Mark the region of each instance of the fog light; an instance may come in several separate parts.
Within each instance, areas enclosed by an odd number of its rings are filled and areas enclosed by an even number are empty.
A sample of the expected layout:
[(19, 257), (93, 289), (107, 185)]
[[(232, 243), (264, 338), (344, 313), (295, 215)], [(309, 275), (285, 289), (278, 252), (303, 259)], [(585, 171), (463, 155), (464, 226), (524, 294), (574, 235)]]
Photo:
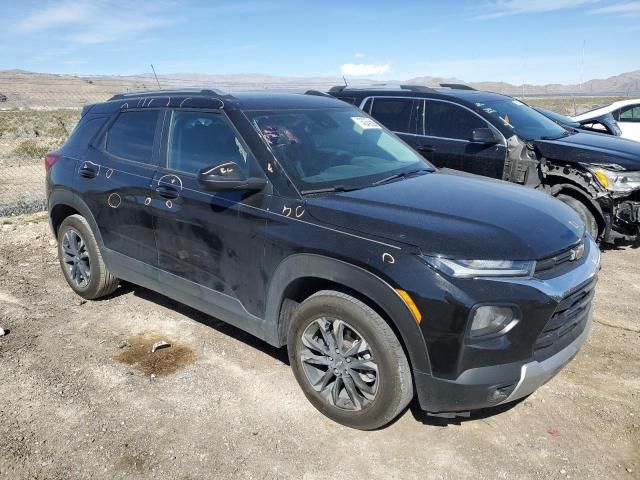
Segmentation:
[(476, 309), (473, 318), (470, 333), (470, 337), (476, 338), (494, 334), (502, 334), (506, 333), (514, 327), (518, 321), (514, 309), (510, 307), (498, 306), (481, 306)]

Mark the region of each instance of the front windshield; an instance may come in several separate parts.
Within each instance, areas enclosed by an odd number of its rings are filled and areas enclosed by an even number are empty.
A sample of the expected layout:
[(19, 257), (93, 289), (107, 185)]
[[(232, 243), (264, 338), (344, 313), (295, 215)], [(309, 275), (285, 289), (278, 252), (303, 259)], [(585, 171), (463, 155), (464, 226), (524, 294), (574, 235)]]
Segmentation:
[(544, 115), (557, 123), (575, 128), (579, 128), (580, 124), (565, 116), (550, 110), (539, 108), (534, 108), (538, 111)]
[(527, 105), (515, 99), (491, 101), (476, 104), (476, 106), (499, 122), (508, 129), (523, 139), (528, 140), (558, 138), (568, 134), (569, 131)]
[(253, 111), (245, 112), (253, 125), (297, 186), (301, 191), (335, 187), (344, 188), (360, 188), (371, 185), (392, 175), (433, 168), (416, 153), (378, 123), (355, 108), (335, 109)]

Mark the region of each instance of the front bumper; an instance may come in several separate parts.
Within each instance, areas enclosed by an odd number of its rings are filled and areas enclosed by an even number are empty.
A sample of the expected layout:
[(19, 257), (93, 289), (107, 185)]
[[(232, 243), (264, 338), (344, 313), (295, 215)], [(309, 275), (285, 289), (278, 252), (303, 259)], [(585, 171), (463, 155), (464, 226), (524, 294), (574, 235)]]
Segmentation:
[(575, 340), (561, 351), (541, 362), (533, 361), (521, 366), (520, 378), (515, 388), (507, 398), (500, 403), (507, 403), (524, 397), (529, 395), (553, 378), (560, 370), (574, 358), (588, 337), (592, 322), (592, 308), (588, 315), (587, 324), (581, 335)]
[(414, 372), (415, 383), (419, 393), (421, 408), (430, 412), (461, 412), (499, 405), (514, 401), (529, 395), (553, 378), (567, 364), (574, 358), (588, 336), (592, 321), (592, 312), (590, 311), (586, 326), (581, 335), (561, 351), (540, 362), (534, 360), (523, 364), (522, 362), (469, 369), (454, 381), (436, 378), (422, 372)]
[[(530, 344), (518, 344), (517, 340), (503, 342), (500, 348), (504, 347), (508, 351), (520, 351), (522, 360), (502, 362), (494, 364), (477, 366), (471, 365), (455, 378), (445, 378), (422, 372), (414, 371), (414, 377), (416, 388), (422, 409), (431, 412), (461, 412), (503, 404), (529, 395), (552, 378), (576, 355), (588, 336), (592, 320), (593, 308), (591, 304), (581, 314), (582, 331), (577, 330), (571, 341), (558, 350), (554, 350), (545, 357), (534, 351), (534, 341), (539, 333), (535, 331)], [(581, 265), (563, 274), (550, 279), (528, 278), (503, 278), (490, 280), (506, 289), (514, 285), (529, 287), (560, 305), (568, 298), (572, 297), (586, 285), (593, 287), (600, 263), (600, 252), (592, 239), (588, 238), (589, 245), (587, 258)], [(468, 355), (475, 356), (475, 351), (469, 350)], [(478, 346), (481, 351), (491, 346)], [(464, 356), (459, 363), (466, 362)], [(527, 328), (525, 319), (523, 327)]]

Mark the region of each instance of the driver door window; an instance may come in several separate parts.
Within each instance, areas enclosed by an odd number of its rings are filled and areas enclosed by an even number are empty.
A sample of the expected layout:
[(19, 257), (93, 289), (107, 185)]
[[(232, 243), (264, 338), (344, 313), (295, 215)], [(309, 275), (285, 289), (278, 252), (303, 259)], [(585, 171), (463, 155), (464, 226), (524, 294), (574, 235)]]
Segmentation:
[(472, 136), (472, 131), (477, 128), (486, 128), (488, 125), (475, 114), (459, 106), (450, 103), (435, 101), (427, 101), (425, 116), (425, 134), (428, 136), (461, 140), (471, 140)]
[(196, 175), (203, 168), (222, 163), (232, 161), (239, 165), (249, 175), (249, 153), (236, 135), (234, 130), (222, 114), (206, 112), (182, 111), (175, 111), (172, 117), (168, 145), (167, 168), (173, 171)]

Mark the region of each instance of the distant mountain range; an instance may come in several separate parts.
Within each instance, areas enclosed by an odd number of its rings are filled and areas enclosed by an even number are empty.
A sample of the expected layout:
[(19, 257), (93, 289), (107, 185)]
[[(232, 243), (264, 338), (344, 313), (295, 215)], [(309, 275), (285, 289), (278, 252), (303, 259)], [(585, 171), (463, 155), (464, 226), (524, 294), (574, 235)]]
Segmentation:
[[(469, 82), (468, 85), (476, 89), (496, 92), (511, 95), (565, 95), (572, 94), (595, 95), (640, 95), (640, 70), (636, 70), (603, 79), (593, 79), (585, 82), (581, 85), (575, 84), (566, 85), (560, 84), (534, 85), (529, 84), (519, 85), (513, 85), (508, 83), (487, 81), (481, 82)], [(467, 83), (456, 79), (445, 79), (429, 76), (412, 78), (405, 83), (428, 86), (443, 83)]]
[[(158, 83), (152, 74), (121, 76), (80, 76), (37, 73), (18, 70), (0, 71), (0, 109), (13, 108), (77, 108), (87, 103), (102, 101), (114, 94), (128, 91), (158, 88)], [(277, 90), (300, 91), (311, 89), (325, 91), (332, 86), (344, 84), (343, 79), (334, 77), (286, 77), (252, 74), (215, 75), (192, 73), (161, 75), (159, 81), (161, 88), (207, 87), (229, 91), (252, 90)], [(549, 84), (545, 85), (514, 85), (503, 82), (472, 82), (467, 84), (474, 88), (517, 96), (537, 95), (564, 96), (572, 94), (603, 96), (640, 96), (640, 69), (604, 79), (593, 79), (578, 85)], [(395, 80), (349, 79), (349, 85), (362, 86), (382, 84), (409, 84), (436, 86), (442, 83), (466, 83), (458, 79), (423, 76), (401, 81)]]

